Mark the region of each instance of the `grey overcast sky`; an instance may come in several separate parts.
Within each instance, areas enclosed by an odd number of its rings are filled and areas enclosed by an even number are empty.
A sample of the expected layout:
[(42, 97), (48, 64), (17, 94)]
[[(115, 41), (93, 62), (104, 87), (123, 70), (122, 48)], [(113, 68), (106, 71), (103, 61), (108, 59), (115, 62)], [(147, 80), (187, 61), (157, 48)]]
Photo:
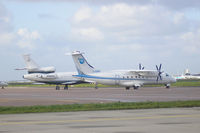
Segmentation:
[(30, 53), (33, 59), (41, 66), (55, 66), (58, 72), (76, 71), (71, 57), (64, 54), (76, 50), (84, 52), (86, 57), (91, 65), (101, 70), (124, 69), (137, 69), (139, 63), (142, 63), (146, 69), (155, 69), (155, 64), (163, 63), (163, 70), (172, 74), (181, 74), (186, 68), (190, 69), (191, 73), (200, 73), (200, 1), (198, 0), (0, 0), (0, 80), (6, 81), (13, 80), (22, 80), (22, 76), (27, 71), (15, 71), (14, 68), (23, 68), (25, 65), (21, 54)]

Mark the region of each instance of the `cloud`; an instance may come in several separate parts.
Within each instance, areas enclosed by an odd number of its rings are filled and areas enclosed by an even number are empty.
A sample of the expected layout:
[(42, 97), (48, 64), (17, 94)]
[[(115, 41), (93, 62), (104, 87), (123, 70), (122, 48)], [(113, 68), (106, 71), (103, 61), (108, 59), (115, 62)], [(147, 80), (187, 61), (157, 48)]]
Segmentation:
[[(83, 7), (78, 10), (72, 18), (71, 24), (72, 28), (71, 29), (71, 33), (78, 39), (84, 37), (84, 35), (91, 35), (85, 40), (93, 39), (91, 33), (97, 33), (93, 36), (99, 40), (103, 39), (107, 41), (114, 40), (114, 42), (120, 43), (136, 41), (140, 40), (144, 40), (144, 37), (146, 37), (146, 40), (152, 39), (156, 39), (158, 38), (176, 34), (181, 33), (188, 30), (188, 27), (184, 26), (188, 24), (188, 22), (183, 12), (170, 11), (163, 7), (154, 6), (150, 5), (146, 6), (138, 6), (121, 3), (122, 4), (117, 4), (105, 6), (101, 6), (98, 10), (87, 7)], [(100, 36), (98, 39), (96, 35)], [(79, 34), (73, 34), (77, 32)], [(92, 28), (94, 30), (91, 30), (91, 26)]]
[(34, 44), (35, 46), (34, 42), (38, 40), (41, 40), (41, 38), (40, 34), (36, 31), (32, 31), (32, 32), (25, 28), (21, 28), (23, 29), (19, 29), (17, 33), (18, 39), (17, 45), (21, 48), (26, 48), (30, 49), (34, 48)]
[(16, 39), (14, 34), (12, 33), (0, 33), (0, 46), (3, 46), (4, 44), (4, 46), (12, 44), (15, 39)]
[(4, 4), (3, 6), (0, 2), (0, 33), (8, 32), (12, 30), (13, 28), (11, 24), (12, 17), (10, 13), (8, 12), (4, 6)]
[(8, 12), (4, 5), (0, 3), (0, 46), (5, 47), (15, 46), (19, 46), (21, 48), (28, 48), (30, 49), (34, 47), (35, 43), (37, 40), (41, 40), (41, 37), (38, 31), (29, 31), (28, 29), (24, 28), (18, 29), (17, 33), (16, 31), (15, 33), (12, 23), (12, 16), (10, 12)]
[(200, 9), (200, 1), (198, 0), (155, 0), (156, 3), (160, 5), (165, 6), (172, 9), (176, 10), (180, 10), (188, 8), (196, 8)]
[(13, 33), (12, 34), (13, 27), (11, 23), (12, 17), (12, 16), (3, 5), (0, 2), (0, 46), (5, 46), (11, 43), (13, 42), (11, 41), (13, 41), (15, 37)]
[(82, 8), (78, 10), (75, 14), (73, 18), (73, 20), (75, 23), (79, 23), (85, 20), (87, 20), (91, 18), (92, 16), (92, 12), (91, 8), (87, 7), (82, 7)]
[(87, 28), (83, 28), (79, 29), (81, 28), (76, 28), (72, 29), (72, 33), (71, 37), (74, 39), (77, 39), (81, 41), (100, 41), (104, 39), (104, 36), (98, 29), (91, 27)]
[[(101, 57), (96, 57), (96, 64), (103, 67), (101, 63), (106, 64), (108, 64), (105, 67), (116, 69), (121, 68), (130, 68), (130, 61), (134, 64), (141, 62), (150, 66), (155, 64), (164, 63), (166, 64), (165, 68), (172, 66), (174, 66), (182, 64), (180, 69), (184, 69), (184, 64), (195, 64), (196, 62), (191, 60), (190, 57), (195, 57), (199, 55), (198, 51), (200, 50), (199, 44), (200, 40), (199, 33), (198, 29), (200, 29), (199, 21), (190, 19), (186, 16), (185, 11), (177, 10), (173, 10), (165, 7), (161, 5), (145, 5), (135, 5), (124, 3), (118, 3), (111, 5), (103, 5), (98, 7), (98, 8), (90, 6), (83, 6), (75, 13), (70, 22), (71, 24), (71, 30), (69, 35), (73, 35), (75, 41), (80, 43), (76, 46), (80, 49), (83, 49), (92, 53), (89, 57), (94, 55), (97, 53), (103, 53)], [(103, 36), (102, 40), (92, 41), (90, 36), (86, 39), (81, 39), (81, 34), (74, 34), (74, 29), (77, 29), (77, 33), (82, 29), (87, 29), (91, 27), (99, 31)], [(171, 67), (171, 71), (176, 72), (180, 67), (175, 69)], [(117, 64), (113, 67), (113, 61)], [(83, 16), (79, 15), (83, 12)], [(99, 59), (102, 62), (98, 63)], [(123, 64), (128, 64), (127, 66)]]
[(184, 43), (183, 47), (183, 51), (186, 53), (191, 54), (189, 55), (195, 54), (200, 55), (200, 42), (199, 44), (200, 40), (200, 28), (198, 29), (196, 30), (198, 31), (192, 32), (187, 32), (180, 36), (180, 40), (181, 38), (183, 43)]
[(60, 18), (56, 16), (48, 13), (40, 13), (42, 14), (38, 14), (38, 17), (42, 19), (58, 19)]
[(134, 3), (137, 4), (135, 3), (141, 4), (153, 2), (150, 0), (83, 0), (85, 1), (81, 0), (55, 0), (57, 1), (53, 0), (12, 0), (12, 1), (27, 2), (71, 2), (75, 3), (79, 2), (84, 3), (99, 4), (110, 4), (122, 2), (130, 3)]
[(53, 0), (13, 0), (11, 1), (26, 2), (35, 2), (33, 3), (42, 2), (52, 2), (56, 3), (61, 2), (66, 2), (81, 3), (97, 5), (110, 5), (118, 3), (124, 3), (134, 5), (158, 5), (162, 6), (175, 10), (180, 10), (190, 8), (200, 8), (200, 1), (198, 0), (55, 0), (57, 1)]

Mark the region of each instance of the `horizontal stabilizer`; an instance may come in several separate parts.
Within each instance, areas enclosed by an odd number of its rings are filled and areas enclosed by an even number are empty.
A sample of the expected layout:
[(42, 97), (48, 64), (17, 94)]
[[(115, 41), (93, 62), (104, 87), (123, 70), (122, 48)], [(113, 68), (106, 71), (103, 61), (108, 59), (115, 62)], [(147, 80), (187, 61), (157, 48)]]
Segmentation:
[(16, 70), (27, 70), (27, 68), (15, 68), (17, 69), (13, 69)]

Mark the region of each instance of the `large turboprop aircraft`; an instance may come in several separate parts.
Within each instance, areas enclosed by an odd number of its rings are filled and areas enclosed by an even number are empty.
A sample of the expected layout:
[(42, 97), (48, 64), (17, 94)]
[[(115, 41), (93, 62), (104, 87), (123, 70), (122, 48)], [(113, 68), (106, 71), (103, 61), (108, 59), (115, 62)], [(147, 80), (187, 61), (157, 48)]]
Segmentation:
[(0, 81), (0, 86), (3, 90), (4, 88), (4, 87), (8, 85), (6, 82)]
[[(111, 85), (115, 85), (124, 86), (127, 90), (131, 88), (129, 87), (133, 87), (134, 89), (138, 89), (140, 86), (148, 84), (164, 84), (168, 89), (170, 86), (170, 84), (176, 82), (176, 79), (169, 75), (170, 74), (165, 73), (162, 71), (161, 70), (162, 65), (160, 63), (160, 67), (156, 66), (157, 70), (143, 70), (141, 66), (139, 69), (141, 70), (117, 70), (106, 72), (97, 72), (85, 59), (80, 51), (76, 51), (72, 53), (72, 57), (73, 59), (78, 72), (78, 75), (75, 75), (73, 76), (86, 82), (91, 82), (96, 84), (101, 83), (99, 84)], [(97, 87), (98, 86), (94, 87), (97, 88)]]
[(85, 82), (78, 79), (72, 76), (73, 75), (78, 73), (74, 72), (55, 72), (55, 68), (53, 67), (39, 67), (30, 57), (30, 55), (24, 55), (24, 59), (26, 63), (27, 67), (24, 69), (15, 69), (18, 70), (28, 70), (28, 74), (23, 75), (23, 78), (29, 80), (36, 82), (50, 84), (55, 84), (56, 86), (56, 90), (60, 90), (60, 86), (58, 85), (65, 85), (64, 89), (66, 90), (68, 89), (68, 85), (78, 84), (82, 83), (86, 83)]
[(40, 67), (30, 56), (30, 54), (27, 54), (23, 55), (23, 56), (26, 66), (25, 68), (19, 68), (15, 70), (27, 70), (29, 74), (34, 73), (54, 73), (56, 69), (54, 69), (56, 68), (52, 66), (48, 67)]

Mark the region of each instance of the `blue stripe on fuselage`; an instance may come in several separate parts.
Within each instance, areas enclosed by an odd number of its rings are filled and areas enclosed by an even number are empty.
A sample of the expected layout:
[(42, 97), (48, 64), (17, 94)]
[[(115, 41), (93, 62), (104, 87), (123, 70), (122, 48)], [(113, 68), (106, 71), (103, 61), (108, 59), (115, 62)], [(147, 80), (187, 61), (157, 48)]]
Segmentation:
[(74, 77), (86, 78), (90, 78), (93, 79), (91, 78), (96, 79), (105, 79), (118, 80), (145, 80), (154, 81), (157, 79), (155, 78), (156, 79), (151, 79), (137, 78), (138, 79), (134, 78), (121, 78), (115, 77), (117, 78), (113, 77), (102, 77), (87, 75), (71, 75)]

